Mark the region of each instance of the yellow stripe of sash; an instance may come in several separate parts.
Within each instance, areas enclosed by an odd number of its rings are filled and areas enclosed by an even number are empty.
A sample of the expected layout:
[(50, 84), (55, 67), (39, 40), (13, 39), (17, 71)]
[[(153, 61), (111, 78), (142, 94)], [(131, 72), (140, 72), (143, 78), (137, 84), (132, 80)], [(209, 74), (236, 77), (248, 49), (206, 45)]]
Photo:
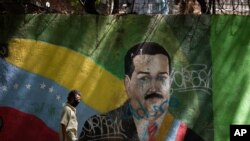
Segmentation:
[(82, 93), (82, 100), (88, 105), (96, 110), (100, 112), (105, 112), (111, 110), (120, 106), (127, 98), (124, 88), (122, 80), (120, 80), (109, 72), (105, 70), (99, 66), (92, 60), (78, 53), (67, 48), (58, 46), (43, 42), (27, 39), (14, 39), (10, 41), (9, 46), (10, 55), (7, 59), (8, 62), (28, 71), (48, 78), (69, 89), (79, 89)]
[(174, 121), (174, 118), (168, 111), (164, 118), (159, 130), (159, 134), (158, 132), (156, 139), (157, 137), (157, 141), (164, 141), (169, 132), (170, 129)]

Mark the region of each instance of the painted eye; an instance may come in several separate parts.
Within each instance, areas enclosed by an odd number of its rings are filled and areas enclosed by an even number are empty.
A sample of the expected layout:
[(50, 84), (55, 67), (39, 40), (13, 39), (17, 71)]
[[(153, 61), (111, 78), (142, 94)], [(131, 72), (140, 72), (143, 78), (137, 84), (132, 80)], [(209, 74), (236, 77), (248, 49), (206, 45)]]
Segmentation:
[(168, 80), (166, 79), (169, 77), (165, 76), (160, 76), (156, 78), (159, 80), (162, 81)]
[(145, 81), (149, 80), (149, 77), (145, 76), (138, 79), (142, 80), (140, 81)]

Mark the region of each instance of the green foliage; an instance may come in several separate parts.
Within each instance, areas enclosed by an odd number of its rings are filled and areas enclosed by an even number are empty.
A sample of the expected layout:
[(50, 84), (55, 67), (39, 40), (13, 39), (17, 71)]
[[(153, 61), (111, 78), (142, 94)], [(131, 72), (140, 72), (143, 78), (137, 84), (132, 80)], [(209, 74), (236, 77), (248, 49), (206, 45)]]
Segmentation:
[[(79, 13), (77, 14), (82, 13), (84, 12), (82, 2), (81, 4), (80, 0), (69, 0), (70, 4), (70, 5), (72, 9), (71, 13), (76, 13), (74, 14)], [(83, 1), (84, 3), (84, 0)]]
[(79, 0), (70, 0), (70, 4), (72, 7), (76, 7), (80, 5), (80, 4)]

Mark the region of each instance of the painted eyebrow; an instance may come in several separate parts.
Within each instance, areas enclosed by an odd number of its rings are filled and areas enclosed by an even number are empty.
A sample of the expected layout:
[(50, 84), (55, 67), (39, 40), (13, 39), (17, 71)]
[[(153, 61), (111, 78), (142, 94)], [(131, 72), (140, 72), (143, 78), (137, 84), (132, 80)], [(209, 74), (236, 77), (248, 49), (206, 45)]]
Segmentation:
[[(147, 72), (139, 71), (138, 74), (149, 74), (151, 73)], [(167, 74), (168, 75), (170, 73), (166, 72), (161, 72), (158, 74)]]
[(168, 74), (166, 75), (170, 74), (167, 72), (161, 72), (158, 74)]
[(151, 73), (147, 72), (139, 71), (138, 74), (149, 74)]

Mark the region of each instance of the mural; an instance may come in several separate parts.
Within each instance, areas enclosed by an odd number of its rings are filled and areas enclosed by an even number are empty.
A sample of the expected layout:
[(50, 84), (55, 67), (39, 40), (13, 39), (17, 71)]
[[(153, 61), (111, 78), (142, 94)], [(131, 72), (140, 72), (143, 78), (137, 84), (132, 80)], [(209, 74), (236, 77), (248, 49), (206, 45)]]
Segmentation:
[[(165, 113), (157, 138), (161, 140), (179, 140), (178, 135), (187, 129), (204, 140), (210, 141), (224, 139), (229, 140), (229, 124), (234, 123), (250, 123), (248, 116), (249, 112), (245, 107), (249, 107), (246, 83), (248, 79), (247, 68), (242, 71), (239, 64), (243, 63), (245, 67), (249, 67), (246, 55), (250, 44), (247, 39), (240, 38), (242, 42), (239, 45), (233, 37), (238, 37), (239, 31), (247, 38), (250, 31), (241, 26), (242, 23), (249, 24), (248, 17), (232, 16), (221, 17), (199, 16), (138, 16), (134, 15), (118, 16), (99, 16), (95, 15), (71, 16), (53, 14), (49, 15), (34, 15), (0, 16), (0, 41), (1, 45), (0, 74), (0, 141), (13, 141), (17, 139), (21, 141), (37, 140), (46, 141), (59, 141), (60, 116), (62, 108), (66, 101), (68, 92), (72, 89), (79, 89), (82, 94), (80, 103), (77, 107), (78, 129), (78, 134), (81, 141), (87, 131), (100, 130), (99, 139), (109, 138), (114, 134), (124, 137), (133, 137), (136, 132), (126, 132), (128, 127), (133, 127), (134, 131), (137, 130), (137, 137), (142, 140), (150, 138), (138, 131), (134, 124), (125, 127), (122, 118), (130, 121), (137, 109), (133, 110), (132, 106), (123, 107), (128, 101), (127, 89), (124, 85), (125, 76), (124, 65), (124, 57), (129, 49), (136, 44), (143, 42), (155, 42), (161, 45), (169, 54), (171, 58), (171, 72), (169, 76), (172, 83), (169, 92), (171, 98), (162, 102), (160, 106), (152, 109)], [(245, 89), (238, 92), (239, 88), (234, 88), (232, 79), (236, 79), (236, 71), (240, 76), (240, 80), (234, 83), (239, 86)], [(236, 57), (239, 52), (246, 52), (236, 61)], [(237, 107), (233, 113), (228, 111), (233, 109), (230, 105)], [(241, 46), (240, 50), (234, 49), (235, 45)], [(238, 116), (244, 113), (244, 120)], [(231, 56), (226, 53), (234, 50)], [(231, 92), (238, 93), (236, 98)], [(145, 113), (143, 107), (139, 113)], [(221, 105), (224, 98), (226, 105)], [(168, 107), (167, 111), (160, 107)], [(140, 121), (142, 117), (138, 116), (137, 120)], [(229, 62), (225, 61), (229, 57)], [(245, 83), (239, 81), (243, 79)], [(234, 24), (225, 24), (230, 22)], [(223, 89), (220, 87), (228, 87)], [(230, 113), (228, 117), (226, 113)], [(85, 126), (87, 122), (89, 126)]]

